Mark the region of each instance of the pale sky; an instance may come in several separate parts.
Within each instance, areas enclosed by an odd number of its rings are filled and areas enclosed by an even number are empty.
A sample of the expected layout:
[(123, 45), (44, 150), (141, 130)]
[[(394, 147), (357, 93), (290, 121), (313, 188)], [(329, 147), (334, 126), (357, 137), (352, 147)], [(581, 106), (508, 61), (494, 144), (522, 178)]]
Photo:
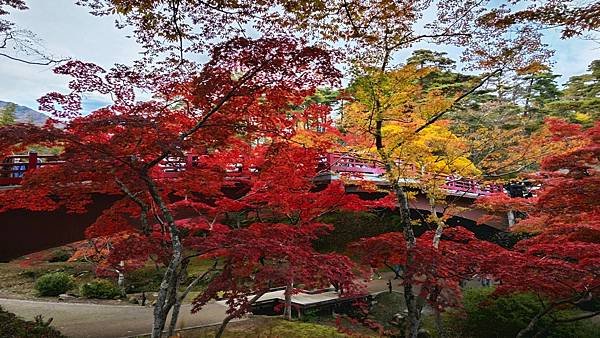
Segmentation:
[[(61, 57), (67, 57), (97, 64), (107, 69), (115, 63), (129, 64), (138, 57), (140, 49), (133, 39), (127, 37), (130, 31), (117, 29), (114, 25), (114, 17), (95, 17), (89, 14), (85, 8), (74, 5), (75, 0), (28, 0), (29, 11), (15, 12), (10, 19), (22, 28), (26, 28), (36, 33), (45, 48), (54, 55)], [(39, 108), (36, 99), (51, 91), (65, 92), (68, 78), (53, 74), (51, 67), (28, 65), (6, 59), (0, 58), (0, 100), (13, 102), (35, 109)], [(563, 75), (561, 83), (571, 76), (583, 73), (591, 61), (600, 58), (600, 45), (595, 42), (578, 39), (560, 40), (557, 33), (548, 31), (546, 41), (556, 52), (553, 58), (555, 73)], [(103, 105), (105, 99), (98, 97), (87, 97), (86, 110)], [(457, 61), (461, 50), (456, 48), (443, 48)], [(411, 49), (398, 54), (396, 59), (402, 60), (411, 54)], [(416, 45), (414, 49), (420, 48), (439, 49), (428, 45)]]

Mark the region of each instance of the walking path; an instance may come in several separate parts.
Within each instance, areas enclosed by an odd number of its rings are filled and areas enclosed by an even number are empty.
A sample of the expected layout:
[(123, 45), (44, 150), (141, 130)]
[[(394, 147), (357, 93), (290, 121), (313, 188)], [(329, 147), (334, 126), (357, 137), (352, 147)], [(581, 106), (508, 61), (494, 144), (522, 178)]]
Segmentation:
[[(7, 310), (29, 320), (33, 320), (36, 315), (42, 314), (44, 319), (53, 318), (52, 325), (68, 337), (79, 337), (108, 338), (140, 335), (149, 333), (152, 326), (154, 308), (130, 305), (106, 305), (75, 303), (42, 302), (38, 301), (6, 299), (0, 299), (0, 305)], [(215, 303), (207, 304), (198, 314), (190, 314), (190, 304), (183, 305), (178, 320), (177, 328), (183, 328), (207, 325), (220, 323), (225, 316), (226, 306)]]
[[(79, 337), (108, 338), (140, 335), (149, 333), (152, 326), (153, 314), (153, 308), (131, 305), (107, 305), (80, 303), (73, 303), (7, 299), (0, 299), (0, 306), (28, 320), (32, 320), (37, 315), (42, 314), (46, 320), (53, 317), (52, 325), (65, 335), (71, 337)], [(215, 302), (205, 305), (202, 310), (194, 315), (190, 313), (191, 304), (182, 305), (178, 321), (177, 328), (186, 328), (220, 323), (225, 316), (226, 306), (223, 302)], [(293, 301), (298, 303), (313, 302), (326, 298), (331, 299), (338, 297), (331, 292), (312, 295), (298, 294), (293, 296)], [(376, 279), (368, 283), (368, 289), (371, 294), (387, 290), (386, 274), (383, 279)], [(281, 292), (276, 291), (269, 297), (279, 297)], [(397, 282), (392, 281), (396, 288)]]

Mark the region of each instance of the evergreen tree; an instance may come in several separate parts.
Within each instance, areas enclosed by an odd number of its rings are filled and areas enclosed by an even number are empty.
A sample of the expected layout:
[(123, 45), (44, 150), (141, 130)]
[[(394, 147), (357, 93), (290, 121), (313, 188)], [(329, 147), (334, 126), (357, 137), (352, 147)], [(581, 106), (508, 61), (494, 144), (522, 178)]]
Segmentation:
[(600, 60), (595, 60), (589, 65), (587, 73), (581, 75), (573, 76), (569, 79), (563, 92), (563, 96), (561, 100), (557, 100), (549, 103), (548, 106), (552, 114), (556, 116), (570, 119), (571, 121), (586, 125), (591, 125), (600, 118)]
[(8, 125), (13, 124), (16, 122), (16, 105), (13, 103), (9, 103), (4, 106), (5, 107), (0, 108), (0, 126), (4, 126)]
[(430, 68), (431, 72), (425, 76), (419, 79), (419, 83), (425, 92), (433, 90), (438, 90), (449, 97), (465, 90), (469, 80), (473, 80), (473, 76), (460, 73), (455, 71), (456, 65), (455, 61), (447, 57), (447, 53), (421, 49), (413, 52), (411, 56), (407, 59), (407, 65), (416, 65), (418, 69)]

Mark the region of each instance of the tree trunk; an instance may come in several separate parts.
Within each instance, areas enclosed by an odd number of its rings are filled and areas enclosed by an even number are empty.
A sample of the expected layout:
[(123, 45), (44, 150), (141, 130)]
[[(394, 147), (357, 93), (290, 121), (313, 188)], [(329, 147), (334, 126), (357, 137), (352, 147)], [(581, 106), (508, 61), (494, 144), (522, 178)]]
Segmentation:
[[(188, 284), (185, 290), (180, 294), (175, 293), (175, 297), (171, 317), (171, 319), (168, 331), (168, 337), (173, 337), (175, 332), (177, 321), (181, 306), (184, 300), (192, 289), (202, 280), (215, 270), (218, 262), (219, 261), (215, 260), (211, 268), (195, 278), (192, 282)], [(186, 258), (182, 264), (179, 283), (177, 285), (177, 289), (184, 281), (187, 276), (187, 268), (190, 261)]]
[[(406, 192), (399, 182), (401, 174), (393, 175), (397, 169), (384, 148), (382, 128), (383, 128), (383, 120), (381, 104), (375, 95), (374, 100), (373, 116), (375, 123), (375, 129), (373, 133), (375, 140), (375, 145), (385, 167), (387, 175), (391, 182), (398, 201), (398, 208), (400, 219), (400, 224), (402, 228), (405, 240), (404, 244), (407, 250), (406, 271), (410, 271), (410, 267), (413, 263), (413, 249), (416, 244), (416, 238), (413, 231), (410, 216), (410, 209)], [(406, 274), (403, 279), (404, 289), (404, 295), (406, 302), (408, 313), (408, 324), (406, 328), (406, 336), (416, 338), (420, 323), (420, 310), (415, 296), (412, 289), (411, 276)], [(382, 74), (384, 73), (391, 54), (387, 53), (384, 57), (381, 69)], [(434, 123), (433, 119), (430, 123)]]
[[(434, 305), (433, 309), (436, 328), (438, 335), (439, 338), (443, 338), (445, 337), (445, 333), (442, 320), (441, 313), (438, 307)], [(430, 298), (431, 302), (435, 304), (437, 301), (442, 290), (438, 287), (434, 287), (433, 291), (430, 294)]]
[(438, 337), (441, 338), (445, 338), (445, 331), (443, 325), (443, 323), (440, 311), (436, 308), (435, 307), (434, 312), (436, 327), (438, 333)]
[(118, 275), (118, 277), (117, 284), (120, 289), (122, 294), (125, 295), (125, 286), (124, 288), (125, 277), (123, 272), (124, 266), (124, 261), (120, 261), (119, 265), (119, 269), (116, 270)]
[(171, 240), (172, 253), (160, 286), (153, 313), (154, 320), (151, 338), (160, 338), (166, 322), (167, 316), (173, 305), (177, 292), (176, 288), (180, 277), (181, 270), (179, 269), (182, 262), (183, 246), (181, 242), (180, 235), (173, 216), (167, 205), (163, 200), (153, 180), (146, 173), (141, 175), (146, 183), (151, 197), (159, 208), (167, 224)]
[[(406, 240), (407, 258), (406, 263), (407, 269), (405, 270), (410, 271), (410, 266), (414, 263), (413, 249), (416, 244), (416, 238), (413, 231), (410, 218), (410, 212), (407, 195), (402, 186), (397, 186), (396, 193), (399, 204), (399, 210), (404, 236)], [(414, 296), (411, 280), (412, 276), (406, 275), (403, 281), (404, 285), (404, 295), (408, 313), (406, 332), (406, 337), (412, 338), (416, 338), (419, 330), (421, 317), (421, 310), (422, 306), (419, 305), (418, 296)]]
[(420, 326), (421, 316), (421, 307), (419, 303), (419, 297), (414, 295), (413, 290), (412, 284), (408, 283), (404, 285), (404, 295), (408, 312), (406, 331), (405, 332), (405, 337), (410, 338), (417, 338), (418, 332)]
[[(176, 302), (177, 294), (177, 281), (179, 278), (180, 274), (175, 268), (170, 274), (169, 279), (163, 278), (154, 309), (154, 321), (153, 325), (152, 338), (160, 338), (164, 329), (168, 315), (173, 306)], [(176, 322), (177, 318), (172, 316), (171, 320)], [(169, 266), (170, 268), (174, 260), (172, 260)], [(165, 275), (169, 272), (167, 271)]]
[(433, 246), (436, 250), (439, 248), (439, 244), (442, 236), (445, 225), (443, 221), (438, 217), (437, 212), (435, 206), (435, 199), (430, 197), (429, 202), (431, 209), (431, 215), (433, 220), (436, 225), (436, 230), (434, 235), (432, 244)]
[(510, 210), (507, 213), (508, 223), (509, 227), (510, 227), (514, 226), (516, 222), (515, 217), (514, 211)]
[[(215, 336), (215, 338), (221, 338), (228, 323), (235, 318), (241, 315), (240, 311), (244, 311), (244, 309), (239, 309), (231, 313), (223, 320), (221, 325)], [(248, 302), (249, 306), (256, 302), (260, 297), (266, 293), (266, 291), (262, 291), (258, 293)]]
[(235, 316), (233, 315), (228, 315), (222, 322), (222, 323), (217, 332), (215, 335), (215, 338), (221, 338), (227, 325), (231, 320), (235, 318)]
[(167, 334), (167, 337), (173, 337), (176, 327), (177, 321), (181, 306), (182, 302), (182, 300), (178, 297), (175, 301), (172, 312), (171, 319)]
[(541, 319), (543, 317), (547, 314), (554, 309), (554, 307), (558, 305), (563, 302), (558, 302), (560, 303), (555, 303), (550, 305), (546, 307), (532, 318), (526, 327), (519, 331), (516, 337), (517, 338), (521, 338), (532, 332), (537, 324)]
[(171, 319), (167, 333), (167, 337), (172, 337), (174, 334), (182, 302), (185, 297), (185, 295), (182, 296), (178, 294), (178, 290), (181, 284), (187, 276), (187, 265), (190, 261), (185, 260), (181, 263), (181, 267), (178, 272), (177, 276), (173, 276), (176, 278), (175, 283), (171, 295), (172, 311), (171, 315)]
[(293, 284), (293, 280), (291, 280), (286, 286), (286, 288), (284, 294), (285, 298), (284, 305), (284, 310), (283, 317), (287, 320), (292, 320), (292, 302)]

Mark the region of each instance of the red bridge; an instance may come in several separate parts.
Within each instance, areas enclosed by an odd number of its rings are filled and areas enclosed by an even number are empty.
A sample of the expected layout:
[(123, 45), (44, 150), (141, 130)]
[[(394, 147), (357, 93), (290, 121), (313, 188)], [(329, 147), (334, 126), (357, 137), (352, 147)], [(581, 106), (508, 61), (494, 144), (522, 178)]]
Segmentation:
[[(362, 159), (349, 155), (338, 153), (331, 153), (321, 157), (319, 165), (319, 174), (315, 181), (321, 181), (342, 179), (370, 181), (382, 186), (390, 185), (385, 175), (385, 169), (375, 161)], [(483, 184), (476, 180), (456, 177), (447, 175), (436, 175), (445, 181), (442, 187), (448, 195), (458, 196), (468, 198), (476, 198), (498, 192), (503, 192), (503, 186)], [(163, 178), (173, 178), (188, 168), (201, 166), (201, 156), (188, 154), (185, 158), (175, 157), (165, 159), (156, 169), (155, 176)], [(245, 168), (240, 164), (231, 164), (227, 170), (229, 177), (250, 178), (251, 175), (259, 171), (259, 168)], [(410, 166), (405, 169), (408, 177), (401, 179), (405, 185), (416, 185), (419, 181), (411, 177), (418, 171), (414, 166)]]
[[(98, 196), (86, 214), (68, 214), (58, 211), (50, 213), (15, 210), (0, 214), (0, 261), (10, 259), (31, 252), (83, 239), (83, 232), (99, 215), (115, 201), (115, 197), (105, 196)], [(390, 185), (385, 175), (385, 169), (375, 161), (362, 159), (344, 154), (332, 153), (321, 157), (319, 165), (319, 173), (315, 180), (316, 184), (324, 184), (332, 180), (344, 179), (349, 181), (347, 185), (348, 191), (361, 193), (360, 189), (353, 185), (352, 181), (369, 181), (383, 188)], [(453, 217), (454, 223), (473, 227), (478, 220), (487, 213), (483, 210), (474, 208), (472, 204), (476, 198), (505, 190), (499, 185), (486, 185), (475, 180), (443, 175), (436, 175), (440, 180), (444, 180), (443, 188), (446, 193), (448, 203), (460, 207), (461, 212)], [(39, 155), (33, 152), (27, 155), (14, 155), (6, 157), (0, 165), (0, 189), (18, 189), (22, 179), (37, 168), (50, 165), (60, 165), (64, 162), (56, 155)], [(174, 157), (165, 159), (155, 170), (154, 176), (167, 179), (172, 178), (189, 168), (200, 166), (202, 157), (198, 155), (188, 155), (184, 158)], [(240, 164), (231, 164), (227, 170), (229, 176), (233, 179), (248, 179), (260, 170), (259, 168), (245, 168)], [(488, 226), (480, 226), (475, 230), (493, 231), (507, 229), (508, 222), (505, 215), (497, 215), (496, 220), (489, 220), (484, 223)], [(417, 198), (411, 201), (411, 208), (417, 213), (421, 212), (428, 213), (433, 211), (427, 199), (423, 194), (417, 194)], [(413, 167), (406, 167), (407, 177), (401, 179), (402, 184), (417, 189), (417, 170)], [(445, 205), (434, 206), (437, 213), (443, 213)], [(61, 231), (56, 231), (59, 225)]]
[(27, 155), (12, 155), (4, 158), (0, 165), (0, 186), (15, 186), (20, 184), (23, 178), (27, 173), (32, 171), (41, 166), (61, 164), (63, 163), (57, 155), (39, 155), (34, 152), (32, 152)]

